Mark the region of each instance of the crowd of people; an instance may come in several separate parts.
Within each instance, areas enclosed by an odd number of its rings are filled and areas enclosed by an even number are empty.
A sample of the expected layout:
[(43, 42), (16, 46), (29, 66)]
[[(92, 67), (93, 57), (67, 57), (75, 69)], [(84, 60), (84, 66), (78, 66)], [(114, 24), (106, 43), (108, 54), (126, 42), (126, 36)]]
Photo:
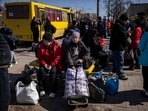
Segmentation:
[[(31, 28), (34, 38), (34, 42), (38, 43), (40, 44), (37, 51), (37, 55), (39, 63), (39, 72), (37, 76), (39, 82), (40, 96), (45, 95), (45, 90), (49, 90), (49, 97), (53, 99), (56, 95), (57, 89), (57, 72), (65, 70), (65, 72), (67, 68), (76, 69), (77, 64), (83, 64), (87, 57), (92, 57), (95, 61), (95, 67), (99, 67), (104, 70), (108, 67), (109, 58), (103, 47), (100, 43), (99, 38), (105, 38), (110, 34), (110, 39), (109, 48), (112, 52), (112, 68), (111, 72), (117, 74), (121, 80), (126, 80), (129, 78), (125, 75), (123, 67), (125, 60), (124, 54), (127, 49), (130, 51), (132, 49), (134, 55), (129, 65), (129, 70), (134, 70), (135, 68), (140, 69), (140, 65), (142, 65), (143, 86), (144, 92), (142, 92), (142, 96), (148, 97), (148, 77), (146, 73), (148, 73), (148, 64), (147, 60), (148, 54), (148, 41), (147, 37), (148, 31), (148, 24), (145, 18), (145, 13), (141, 12), (137, 14), (137, 18), (128, 24), (129, 19), (126, 13), (121, 14), (118, 20), (113, 24), (109, 20), (105, 21), (100, 17), (97, 17), (97, 21), (92, 21), (87, 18), (85, 18), (79, 21), (73, 20), (72, 24), (69, 27), (69, 31), (67, 35), (63, 40), (61, 46), (53, 37), (53, 33), (55, 33), (56, 29), (50, 22), (49, 18), (46, 19), (45, 30), (45, 34), (44, 34), (41, 42), (39, 43), (38, 38), (39, 34), (38, 25), (40, 25), (40, 21), (35, 17), (33, 19), (31, 23)], [(18, 40), (12, 34), (12, 29), (5, 33), (1, 30), (0, 39), (0, 51), (1, 49), (0, 55), (3, 61), (0, 62), (0, 80), (3, 82), (0, 82), (0, 110), (7, 111), (9, 103), (10, 97), (10, 91), (8, 71), (8, 67), (10, 67), (12, 63), (17, 63), (14, 51), (17, 47)], [(50, 89), (46, 89), (45, 80), (48, 73), (49, 79)], [(130, 42), (128, 41), (130, 37)], [(108, 32), (108, 34), (105, 33)]]

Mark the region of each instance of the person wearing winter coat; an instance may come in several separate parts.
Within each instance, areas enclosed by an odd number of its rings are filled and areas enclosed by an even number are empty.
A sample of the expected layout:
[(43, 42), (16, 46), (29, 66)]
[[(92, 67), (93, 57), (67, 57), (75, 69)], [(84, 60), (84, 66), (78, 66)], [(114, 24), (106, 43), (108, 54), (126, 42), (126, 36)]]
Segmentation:
[(40, 18), (38, 18), (35, 16), (34, 16), (30, 24), (30, 26), (33, 36), (33, 42), (38, 43), (39, 41), (38, 42), (39, 36), (39, 29), (38, 25), (41, 25), (41, 21), (38, 19)]
[(52, 25), (49, 17), (47, 17), (45, 22), (44, 27), (45, 33), (48, 32), (52, 34), (53, 35), (56, 31), (56, 27), (53, 25)]
[(87, 56), (88, 58), (89, 52), (87, 48), (84, 44), (80, 39), (80, 33), (78, 32), (73, 32), (72, 36), (71, 37), (71, 41), (67, 47), (66, 56), (67, 67), (74, 69), (75, 69), (78, 64), (83, 64), (83, 61)]
[[(59, 59), (60, 61), (61, 51), (60, 46), (57, 41), (55, 41), (52, 37), (51, 33), (45, 33), (43, 36), (43, 41), (40, 45), (38, 53), (38, 59), (40, 67), (39, 70), (38, 77), (40, 89), (41, 96), (43, 93), (43, 95), (45, 94), (45, 90), (50, 93), (49, 96), (49, 97), (54, 98), (56, 94), (57, 90), (57, 71), (59, 67), (58, 65)], [(45, 87), (47, 84), (45, 86), (44, 82), (46, 81), (47, 74), (49, 74), (50, 81), (47, 81), (50, 83), (47, 83), (50, 85), (50, 89), (45, 89), (48, 87)]]
[(9, 104), (10, 100), (10, 86), (9, 79), (8, 68), (11, 62), (11, 56), (10, 49), (9, 45), (5, 39), (3, 34), (0, 33), (0, 59), (1, 57), (0, 64), (0, 111), (8, 111)]
[(139, 64), (142, 65), (142, 71), (143, 83), (143, 87), (144, 91), (141, 93), (144, 97), (148, 97), (148, 28), (145, 28), (145, 32), (143, 34), (139, 43), (138, 47), (141, 53), (140, 57), (139, 58)]
[(131, 50), (133, 50), (133, 56), (134, 54), (132, 61), (131, 59), (131, 63), (128, 69), (132, 70), (136, 69), (140, 69), (139, 61), (138, 50), (138, 44), (139, 44), (143, 31), (142, 33), (141, 22), (139, 19), (136, 19), (134, 22), (135, 26), (134, 30), (132, 32), (131, 37), (130, 35), (131, 40), (131, 44), (129, 46), (129, 50), (133, 49)]
[(70, 30), (68, 34), (63, 40), (61, 44), (61, 57), (64, 70), (66, 67), (65, 68), (66, 65), (66, 61), (65, 63), (66, 59), (66, 55), (67, 47), (71, 41), (71, 39), (73, 32), (77, 32), (75, 30), (71, 29)]
[(107, 68), (108, 64), (108, 58), (109, 60), (108, 56), (104, 50), (103, 52), (103, 47), (100, 45), (98, 39), (99, 41), (97, 29), (92, 29), (91, 33), (89, 39), (90, 37), (89, 42), (90, 46), (89, 44), (90, 48), (90, 55), (94, 58), (97, 60), (95, 61), (99, 60), (99, 63), (96, 62), (97, 67), (100, 65), (102, 69), (103, 69)]
[(16, 48), (17, 50), (19, 40), (16, 36), (12, 35), (13, 32), (11, 31), (13, 30), (7, 27), (2, 27), (0, 30), (1, 33), (4, 34), (5, 39), (8, 43), (11, 51), (11, 63), (10, 67), (12, 67), (12, 64), (17, 64), (15, 52)]
[(126, 80), (128, 79), (125, 74), (123, 69), (124, 63), (124, 55), (125, 49), (126, 49), (128, 45), (128, 41), (127, 40), (129, 36), (128, 32), (126, 30), (126, 22), (128, 19), (128, 18), (127, 14), (122, 14), (119, 19), (119, 21), (118, 19), (114, 25), (113, 24), (112, 31), (112, 35), (111, 35), (109, 47), (112, 52), (113, 60), (113, 67), (112, 72), (117, 74), (120, 77), (118, 78), (122, 80)]

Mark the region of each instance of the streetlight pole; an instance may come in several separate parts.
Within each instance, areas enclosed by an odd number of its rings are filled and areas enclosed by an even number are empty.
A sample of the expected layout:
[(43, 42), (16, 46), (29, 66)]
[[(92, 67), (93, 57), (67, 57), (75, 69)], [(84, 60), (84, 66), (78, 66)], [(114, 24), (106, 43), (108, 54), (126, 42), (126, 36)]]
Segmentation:
[(100, 0), (97, 0), (97, 18), (99, 15), (100, 4)]

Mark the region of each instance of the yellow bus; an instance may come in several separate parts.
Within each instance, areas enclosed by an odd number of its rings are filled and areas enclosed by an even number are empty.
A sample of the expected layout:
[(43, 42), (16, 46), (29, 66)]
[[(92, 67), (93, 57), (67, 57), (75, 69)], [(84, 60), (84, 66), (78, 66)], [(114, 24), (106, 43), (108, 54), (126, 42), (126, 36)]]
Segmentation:
[(40, 20), (42, 24), (43, 25), (39, 25), (39, 41), (42, 40), (42, 36), (44, 33), (44, 26), (45, 18), (48, 17), (50, 18), (51, 22), (51, 24), (55, 26), (56, 28), (57, 29), (55, 34), (53, 35), (55, 38), (63, 36), (68, 28), (70, 22), (72, 22), (73, 14), (72, 10), (55, 6), (45, 4), (36, 2), (7, 2), (9, 3), (5, 3), (4, 8), (5, 6), (4, 18), (4, 22), (5, 26), (11, 28), (13, 32), (13, 36), (14, 35), (18, 37), (20, 41), (27, 41), (32, 42), (33, 40), (33, 35), (31, 31), (30, 24), (34, 16), (38, 17)]

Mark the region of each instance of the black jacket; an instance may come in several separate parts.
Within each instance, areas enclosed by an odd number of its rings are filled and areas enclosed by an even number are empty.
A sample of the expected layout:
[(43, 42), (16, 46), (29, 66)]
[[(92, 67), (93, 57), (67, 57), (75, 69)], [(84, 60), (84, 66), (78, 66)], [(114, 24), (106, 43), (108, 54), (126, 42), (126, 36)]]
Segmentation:
[(4, 35), (5, 37), (5, 39), (8, 43), (11, 51), (12, 49), (12, 51), (16, 49), (17, 49), (17, 47), (19, 40), (16, 36), (10, 35)]
[(54, 34), (56, 31), (56, 27), (52, 25), (50, 21), (48, 20), (47, 19), (44, 25), (45, 32), (51, 32), (49, 33)]
[(0, 33), (0, 58), (1, 58), (0, 62), (0, 66), (9, 65), (11, 60), (11, 55), (9, 46), (5, 39), (3, 34)]
[(99, 45), (98, 40), (98, 38), (94, 36), (95, 37), (90, 37), (89, 41), (90, 43), (90, 52), (92, 57), (96, 58), (97, 55), (99, 51), (102, 51), (104, 49)]
[(127, 39), (129, 36), (127, 31), (126, 30), (125, 24), (123, 23), (119, 20), (114, 24), (114, 25), (112, 29), (112, 34), (110, 40), (110, 44), (109, 48), (112, 50), (121, 51), (125, 50), (125, 48), (126, 48), (128, 44)]

